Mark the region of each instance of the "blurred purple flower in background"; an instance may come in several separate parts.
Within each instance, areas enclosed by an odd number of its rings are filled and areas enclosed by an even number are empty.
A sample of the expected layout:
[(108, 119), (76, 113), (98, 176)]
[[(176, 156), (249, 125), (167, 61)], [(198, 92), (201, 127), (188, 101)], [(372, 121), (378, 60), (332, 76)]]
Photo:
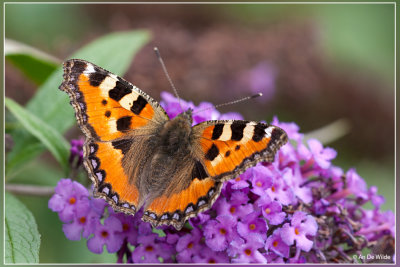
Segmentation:
[[(61, 179), (55, 189), (55, 193), (49, 202), (49, 208), (59, 214), (66, 237), (71, 240), (87, 239), (88, 249), (95, 253), (102, 253), (105, 245), (109, 253), (116, 253), (118, 258), (117, 262), (138, 263), (176, 262), (187, 263), (324, 263), (358, 262), (352, 255), (361, 255), (364, 249), (371, 248), (394, 259), (394, 213), (380, 210), (384, 197), (377, 195), (377, 187), (369, 187), (353, 168), (346, 172), (331, 163), (337, 152), (330, 148), (324, 148), (318, 140), (312, 139), (305, 144), (303, 134), (299, 133), (299, 127), (294, 123), (282, 123), (275, 117), (272, 124), (282, 128), (287, 132), (290, 140), (277, 154), (274, 163), (260, 163), (236, 178), (225, 183), (219, 197), (212, 208), (189, 220), (181, 231), (165, 226), (153, 230), (149, 223), (141, 221), (141, 211), (132, 216), (114, 212), (102, 199), (96, 199), (89, 195), (88, 190), (78, 183), (69, 179)], [(194, 116), (194, 124), (211, 119), (228, 119), (227, 115), (221, 114), (208, 103), (203, 103), (197, 107), (192, 103), (181, 100), (182, 111), (176, 98), (168, 93), (163, 93), (161, 103), (168, 115), (172, 118), (188, 108), (200, 110), (211, 108)], [(259, 65), (251, 75), (260, 74), (265, 65)], [(367, 203), (371, 203), (374, 210), (367, 210), (362, 206)], [(258, 84), (268, 85), (267, 78), (257, 80)], [(378, 250), (382, 240), (389, 240), (382, 249)], [(241, 118), (240, 114), (232, 113), (235, 118)], [(71, 149), (71, 153), (80, 154), (75, 149)], [(76, 147), (80, 144), (71, 144)]]
[(245, 90), (249, 90), (252, 94), (262, 93), (264, 97), (257, 98), (258, 101), (267, 102), (273, 98), (275, 93), (275, 84), (277, 75), (277, 71), (275, 67), (271, 64), (267, 62), (260, 62), (255, 66), (248, 70), (240, 74), (236, 82), (235, 88), (241, 91)]

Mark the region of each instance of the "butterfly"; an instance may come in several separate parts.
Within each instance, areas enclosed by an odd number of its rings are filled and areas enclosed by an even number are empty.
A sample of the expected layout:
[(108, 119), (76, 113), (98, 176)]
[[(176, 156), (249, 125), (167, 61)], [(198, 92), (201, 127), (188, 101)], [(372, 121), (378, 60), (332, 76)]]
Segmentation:
[(64, 75), (60, 90), (67, 92), (75, 112), (78, 124), (86, 137), (84, 148), (84, 165), (94, 185), (94, 196), (105, 199), (115, 210), (133, 215), (143, 206), (144, 212), (141, 220), (149, 222), (155, 227), (162, 225), (172, 225), (179, 231), (188, 219), (210, 208), (219, 196), (224, 181), (235, 178), (249, 168), (262, 161), (273, 162), (276, 151), (287, 142), (287, 134), (278, 127), (259, 122), (236, 120), (216, 120), (203, 122), (192, 127), (192, 109), (186, 110), (171, 120), (157, 101), (132, 84), (112, 73), (84, 60), (72, 59), (63, 63)]

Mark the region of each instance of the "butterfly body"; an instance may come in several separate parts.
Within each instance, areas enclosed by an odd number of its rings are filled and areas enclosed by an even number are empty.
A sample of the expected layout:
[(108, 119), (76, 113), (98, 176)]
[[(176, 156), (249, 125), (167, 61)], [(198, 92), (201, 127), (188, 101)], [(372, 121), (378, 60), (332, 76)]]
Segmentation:
[(287, 141), (286, 133), (280, 128), (260, 122), (233, 120), (222, 120), (208, 121), (192, 126), (192, 110), (186, 110), (171, 120), (162, 107), (153, 99), (135, 86), (121, 78), (87, 61), (75, 59), (64, 62), (64, 80), (60, 89), (68, 93), (79, 125), (86, 137), (84, 149), (84, 164), (94, 184), (94, 195), (105, 199), (115, 210), (134, 215), (142, 206), (145, 212), (142, 219), (156, 226), (163, 224), (172, 225), (177, 229), (181, 229), (187, 219), (211, 207), (219, 195), (224, 181), (237, 177), (247, 169), (261, 161), (273, 162), (276, 151)]
[[(155, 129), (154, 137), (150, 140), (149, 148), (152, 153), (143, 169), (141, 171), (140, 177), (138, 185), (139, 190), (148, 202), (163, 194), (168, 195), (175, 193), (177, 187), (167, 188), (170, 183), (170, 179), (181, 170), (183, 170), (190, 166), (196, 157), (191, 153), (194, 151), (194, 134), (191, 125), (192, 124), (191, 111), (182, 113), (173, 119), (167, 121)], [(183, 188), (187, 188), (190, 181), (182, 174), (176, 177), (176, 182), (180, 184)]]

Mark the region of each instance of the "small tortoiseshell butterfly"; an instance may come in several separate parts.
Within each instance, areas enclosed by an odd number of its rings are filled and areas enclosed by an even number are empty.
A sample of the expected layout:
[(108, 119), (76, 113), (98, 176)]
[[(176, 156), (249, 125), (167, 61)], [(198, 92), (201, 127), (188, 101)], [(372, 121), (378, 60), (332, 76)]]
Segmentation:
[(172, 225), (180, 231), (186, 220), (211, 207), (219, 195), (223, 182), (236, 177), (247, 169), (262, 161), (272, 162), (278, 149), (287, 142), (287, 135), (282, 129), (265, 123), (236, 120), (223, 120), (207, 121), (192, 127), (192, 110), (187, 110), (171, 120), (159, 103), (135, 86), (121, 78), (89, 62), (78, 59), (72, 59), (64, 62), (64, 80), (59, 89), (68, 93), (79, 125), (86, 137), (84, 148), (84, 165), (94, 184), (94, 195), (105, 199), (115, 210), (134, 215), (141, 207), (145, 208), (142, 220), (150, 222), (155, 227), (163, 224)]

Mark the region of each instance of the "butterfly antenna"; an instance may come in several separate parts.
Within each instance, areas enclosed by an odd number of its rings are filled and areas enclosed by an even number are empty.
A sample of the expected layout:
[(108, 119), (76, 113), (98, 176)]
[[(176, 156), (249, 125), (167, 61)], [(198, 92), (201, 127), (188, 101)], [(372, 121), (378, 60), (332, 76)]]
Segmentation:
[(161, 56), (158, 48), (156, 47), (154, 47), (154, 51), (161, 65), (165, 75), (174, 91), (175, 95), (178, 99), (178, 101), (182, 111), (183, 111), (181, 104), (180, 98), (178, 94), (177, 90), (172, 81), (167, 70), (163, 60)]
[(234, 104), (256, 98), (262, 96), (262, 93), (257, 93), (257, 94), (249, 96), (243, 98), (228, 102), (215, 105), (216, 106), (206, 108), (195, 112), (192, 114), (195, 114), (206, 111), (207, 110), (214, 108), (218, 108), (220, 107), (229, 105)]

